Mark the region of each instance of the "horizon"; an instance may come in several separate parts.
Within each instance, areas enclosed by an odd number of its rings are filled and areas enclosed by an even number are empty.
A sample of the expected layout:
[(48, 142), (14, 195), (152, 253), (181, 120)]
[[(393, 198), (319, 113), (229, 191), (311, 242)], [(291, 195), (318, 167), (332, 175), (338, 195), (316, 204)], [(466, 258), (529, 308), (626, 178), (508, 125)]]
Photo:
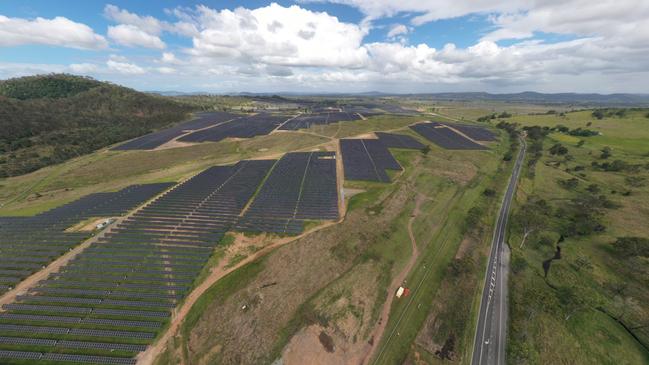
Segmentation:
[(481, 2), (440, 0), (432, 4), (410, 1), (394, 2), (385, 0), (191, 1), (171, 1), (162, 5), (152, 1), (77, 1), (65, 7), (39, 0), (28, 3), (6, 2), (0, 3), (0, 78), (62, 72), (83, 75), (145, 91), (192, 93), (197, 91), (216, 94), (281, 92), (308, 94), (388, 92), (394, 94), (416, 94), (482, 92), (497, 94), (532, 92), (546, 93), (649, 94), (645, 80), (649, 79), (649, 65), (646, 56), (649, 45), (649, 6), (632, 1), (607, 1), (596, 8), (581, 0), (570, 0), (559, 5), (491, 0)]

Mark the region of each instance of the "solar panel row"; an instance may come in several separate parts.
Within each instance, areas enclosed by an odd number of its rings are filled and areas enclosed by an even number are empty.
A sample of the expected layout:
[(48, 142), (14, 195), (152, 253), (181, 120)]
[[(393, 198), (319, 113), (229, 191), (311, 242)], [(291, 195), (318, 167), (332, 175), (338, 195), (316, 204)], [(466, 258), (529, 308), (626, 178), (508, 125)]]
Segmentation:
[(344, 168), (345, 178), (349, 180), (360, 180), (369, 181), (390, 182), (390, 179), (385, 170), (389, 169), (394, 170), (401, 170), (402, 168), (394, 158), (387, 148), (380, 140), (374, 139), (341, 139), (340, 144)]
[[(238, 222), (252, 230), (263, 230), (281, 233), (300, 233), (304, 219), (337, 219), (337, 195), (335, 154), (315, 152), (286, 156), (285, 168), (268, 175), (277, 161), (243, 161), (235, 165), (210, 168), (165, 193), (132, 215), (117, 224), (66, 265), (10, 304), (3, 306), (4, 313), (0, 317), (0, 338), (24, 338), (25, 345), (40, 346), (38, 342), (46, 333), (48, 341), (56, 341), (54, 348), (74, 348), (87, 361), (105, 350), (141, 351), (164, 325), (177, 301), (182, 300), (223, 234)], [(290, 175), (291, 186), (296, 192), (289, 201), (267, 200), (268, 204), (288, 204), (289, 209), (267, 207), (269, 212), (282, 211), (291, 217), (283, 219), (272, 217), (248, 222), (239, 216), (267, 175), (270, 182), (264, 193), (273, 198)], [(100, 361), (131, 361), (130, 357), (116, 356)], [(48, 245), (52, 242), (43, 236), (42, 245)], [(49, 355), (37, 348), (42, 359)], [(65, 355), (52, 350), (51, 355)]]
[(481, 150), (486, 149), (486, 147), (471, 140), (465, 137), (440, 123), (420, 123), (409, 127), (413, 130), (432, 142), (445, 149), (462, 150)]
[(238, 222), (235, 228), (242, 231), (286, 233), (293, 234), (301, 232), (303, 227), (303, 220), (338, 219), (338, 201), (335, 152), (305, 152), (303, 153), (287, 153), (276, 164), (242, 218)]
[[(173, 183), (158, 183), (156, 184), (133, 185), (116, 192), (91, 194), (69, 203), (31, 217), (7, 217), (0, 219), (0, 254), (3, 259), (0, 263), (0, 283), (12, 284), (16, 283), (40, 269), (72, 248), (83, 240), (89, 237), (89, 233), (85, 232), (72, 233), (64, 231), (77, 223), (93, 217), (109, 217), (120, 216), (140, 205), (173, 185)], [(0, 290), (0, 294), (11, 289), (12, 285), (4, 285)]]
[(341, 112), (327, 112), (325, 113), (321, 113), (300, 115), (294, 118), (289, 120), (278, 129), (283, 130), (291, 130), (306, 129), (316, 125), (325, 125), (343, 121), (354, 121), (362, 118), (357, 113)]
[(476, 141), (495, 141), (497, 135), (492, 131), (484, 127), (472, 125), (465, 124), (451, 123), (443, 123), (443, 124), (459, 131), (470, 138)]
[(416, 149), (424, 149), (426, 146), (411, 136), (399, 134), (395, 134), (382, 132), (375, 132), (378, 138), (386, 147), (391, 148)]
[[(164, 194), (117, 225), (57, 272), (41, 282), (26, 295), (17, 296), (17, 302), (3, 306), (7, 314), (0, 317), (0, 336), (13, 337), (20, 331), (21, 337), (36, 339), (46, 332), (50, 340), (71, 341), (83, 356), (90, 356), (95, 351), (107, 349), (107, 345), (92, 345), (96, 343), (113, 343), (110, 349), (133, 345), (132, 340), (147, 344), (164, 325), (177, 301), (181, 300), (211, 254), (214, 246), (235, 221), (275, 162), (271, 161), (243, 161), (235, 165), (214, 167), (206, 170)], [(108, 342), (87, 341), (94, 337)], [(34, 323), (40, 326), (28, 326), (20, 323)], [(131, 360), (125, 357), (115, 357), (120, 360)]]
[(183, 137), (179, 138), (179, 141), (186, 142), (207, 142), (205, 141), (217, 142), (227, 138), (251, 138), (256, 136), (269, 134), (282, 123), (290, 117), (278, 115), (273, 115), (265, 113), (261, 113), (255, 115), (238, 118), (225, 123), (220, 124), (210, 128), (195, 132)]
[(112, 150), (149, 150), (154, 149), (192, 130), (197, 130), (205, 128), (240, 117), (240, 116), (224, 112), (197, 113), (197, 118), (166, 129), (148, 134), (112, 148)]

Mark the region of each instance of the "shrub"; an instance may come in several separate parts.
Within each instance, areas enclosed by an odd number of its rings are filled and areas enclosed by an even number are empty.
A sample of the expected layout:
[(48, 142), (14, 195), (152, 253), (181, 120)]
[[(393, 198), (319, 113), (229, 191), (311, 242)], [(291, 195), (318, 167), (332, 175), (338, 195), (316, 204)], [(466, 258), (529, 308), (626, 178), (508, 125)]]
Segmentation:
[(550, 154), (555, 155), (564, 155), (568, 153), (568, 149), (564, 146), (558, 143), (554, 145), (549, 149)]
[(616, 241), (613, 244), (617, 252), (623, 256), (630, 257), (634, 256), (649, 257), (649, 239), (642, 237), (618, 237)]

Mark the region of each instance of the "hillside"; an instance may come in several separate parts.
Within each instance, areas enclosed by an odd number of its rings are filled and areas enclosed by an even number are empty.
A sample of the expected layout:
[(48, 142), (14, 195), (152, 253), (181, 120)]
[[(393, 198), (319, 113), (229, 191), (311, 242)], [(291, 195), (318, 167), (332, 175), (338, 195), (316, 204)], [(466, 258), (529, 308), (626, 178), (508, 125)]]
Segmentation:
[(141, 93), (134, 90), (87, 78), (67, 75), (46, 75), (12, 79), (0, 82), (0, 177), (16, 176), (90, 152), (114, 143), (136, 137), (186, 118), (192, 107), (164, 98)]

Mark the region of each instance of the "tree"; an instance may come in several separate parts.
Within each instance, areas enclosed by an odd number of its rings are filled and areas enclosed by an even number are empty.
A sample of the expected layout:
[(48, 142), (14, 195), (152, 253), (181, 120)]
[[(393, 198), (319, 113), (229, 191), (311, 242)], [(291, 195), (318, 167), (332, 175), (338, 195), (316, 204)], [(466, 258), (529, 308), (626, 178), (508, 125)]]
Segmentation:
[(594, 194), (596, 194), (600, 192), (601, 191), (599, 186), (595, 184), (590, 184), (587, 188), (588, 191)]
[(569, 127), (568, 127), (564, 125), (558, 124), (555, 128), (556, 130), (563, 133), (566, 133), (570, 130)]
[(638, 256), (641, 257), (649, 257), (649, 239), (641, 237), (618, 237), (616, 241), (613, 244), (617, 252), (623, 256), (628, 257)]
[(509, 113), (505, 111), (502, 112), (502, 113), (498, 115), (498, 118), (502, 118), (503, 119), (512, 117), (512, 114)]
[(567, 321), (573, 315), (590, 307), (592, 302), (587, 292), (580, 287), (575, 286), (571, 287), (565, 286), (557, 288), (557, 296), (564, 311), (564, 319)]
[(571, 179), (559, 180), (559, 185), (568, 190), (573, 190), (578, 186), (579, 182), (580, 181), (576, 178), (569, 178)]
[(525, 203), (513, 217), (514, 224), (519, 228), (523, 235), (519, 248), (523, 248), (524, 245), (529, 235), (544, 228), (547, 224), (549, 214), (551, 209), (548, 205), (546, 201), (541, 199), (531, 198)]
[(605, 116), (604, 112), (602, 110), (598, 109), (594, 111), (593, 110), (592, 115), (593, 117), (599, 120), (603, 119)]
[(568, 149), (564, 146), (559, 143), (557, 143), (550, 148), (549, 151), (551, 155), (564, 155), (568, 153)]
[(610, 147), (606, 146), (601, 151), (600, 159), (607, 159), (612, 155), (612, 151)]

